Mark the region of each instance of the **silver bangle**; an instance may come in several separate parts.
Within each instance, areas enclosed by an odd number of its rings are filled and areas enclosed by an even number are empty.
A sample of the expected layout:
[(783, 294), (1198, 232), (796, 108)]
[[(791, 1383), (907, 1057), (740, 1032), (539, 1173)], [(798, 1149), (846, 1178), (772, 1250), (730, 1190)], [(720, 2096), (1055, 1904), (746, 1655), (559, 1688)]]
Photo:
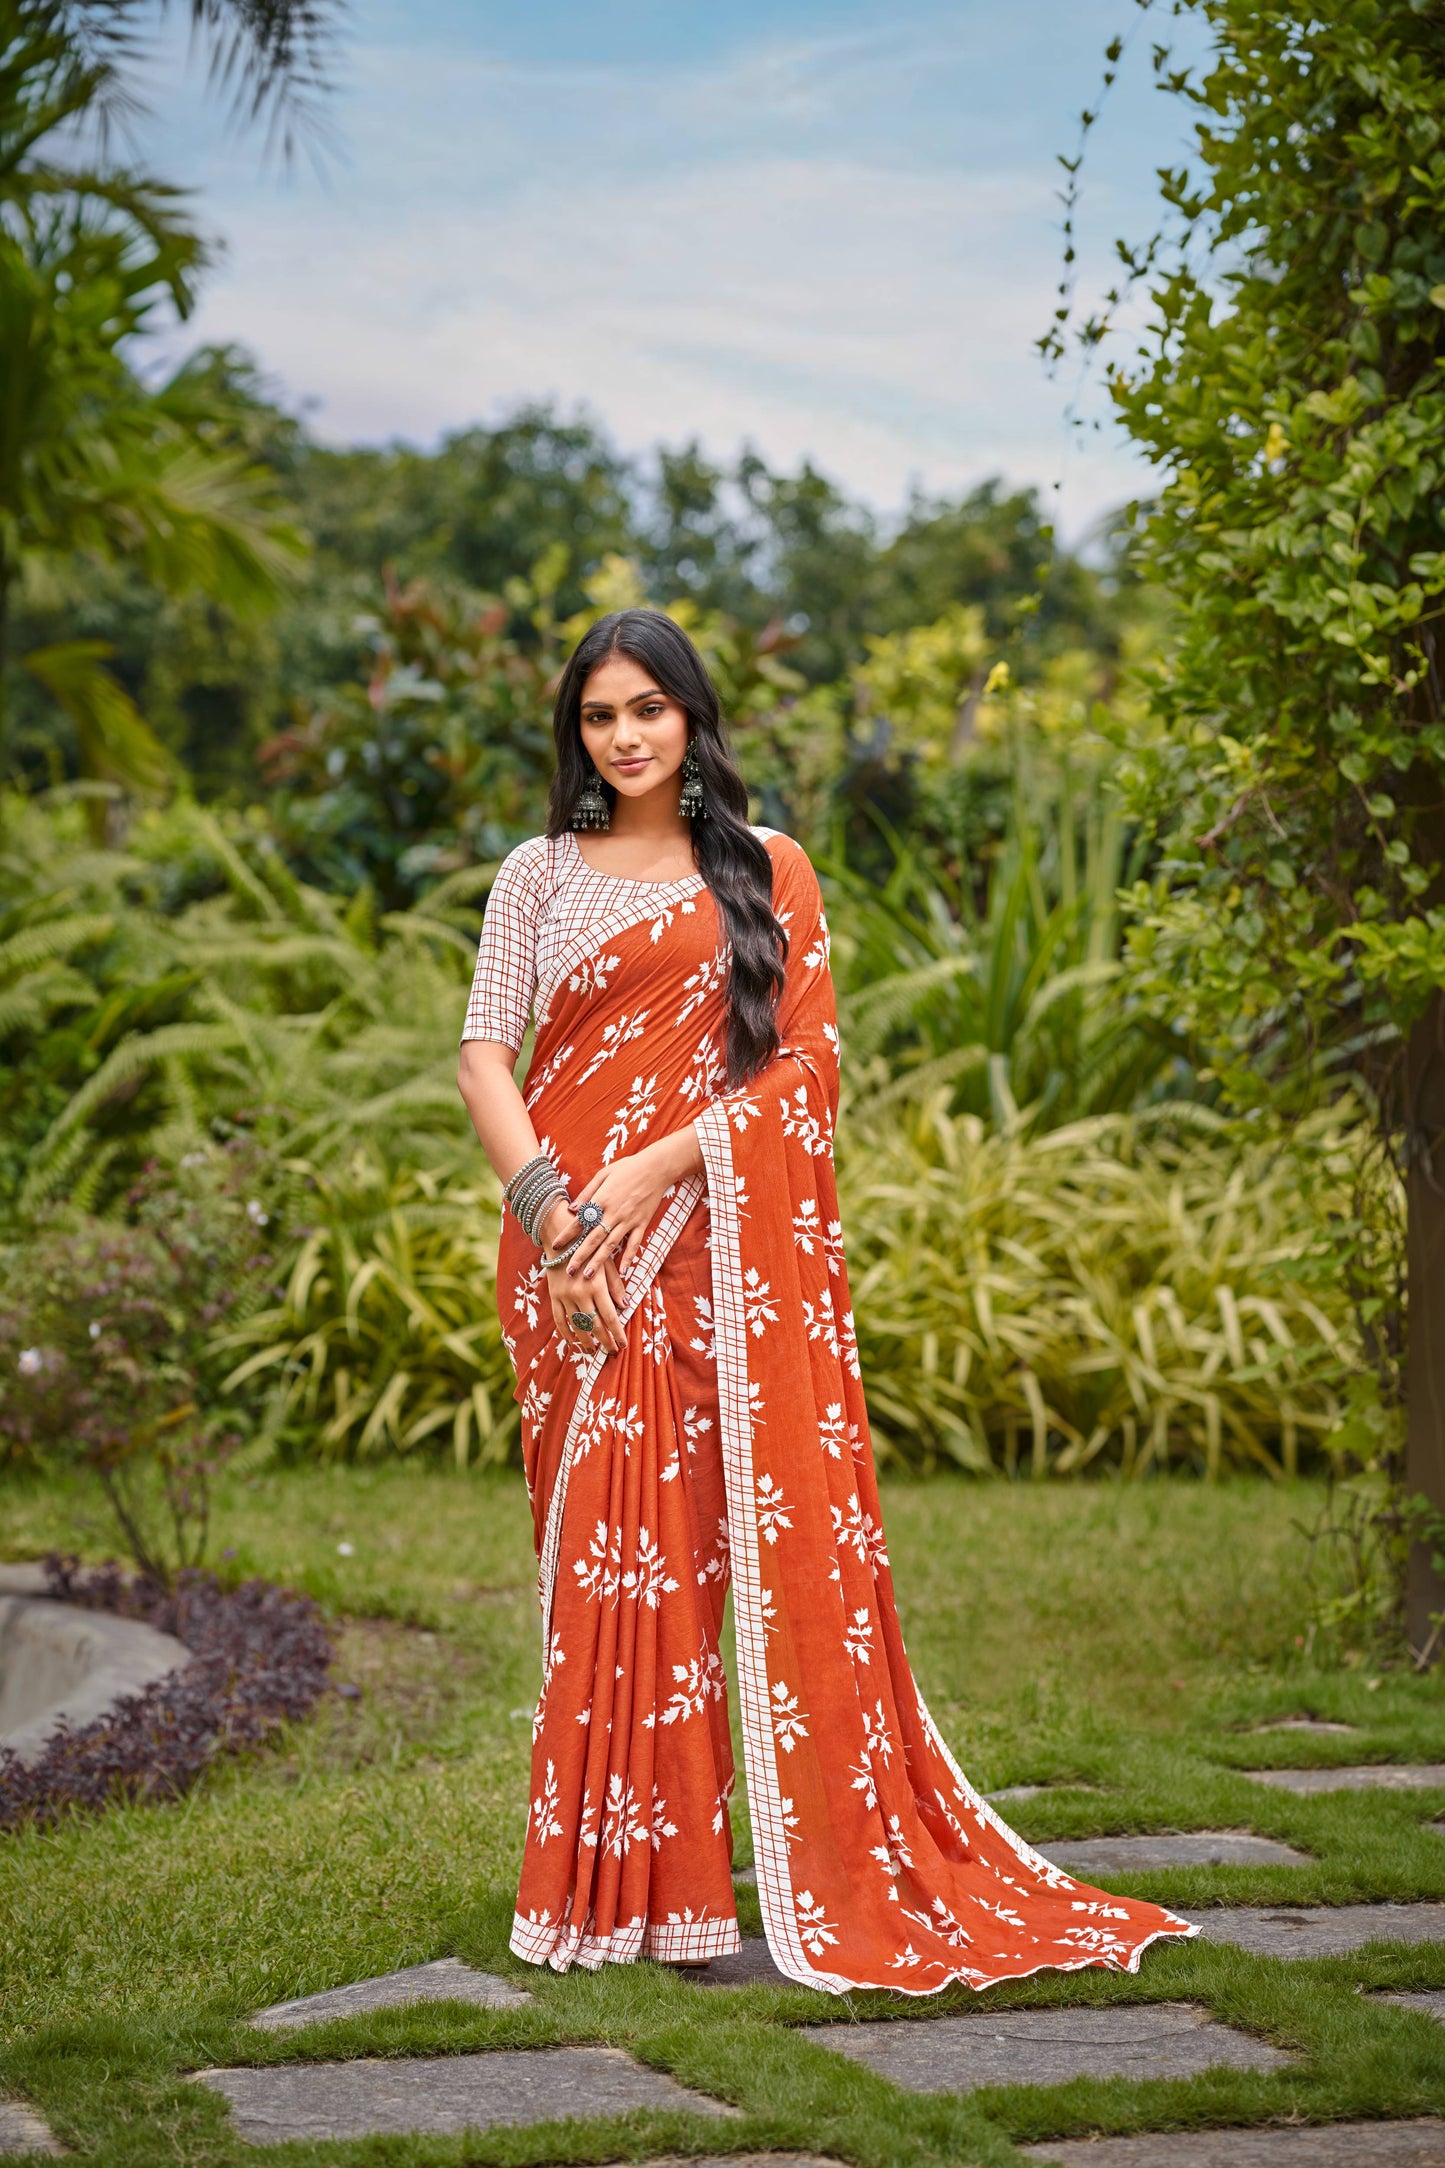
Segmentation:
[(516, 1171), (505, 1187), (503, 1193), (503, 1202), (509, 1204), (527, 1179), (545, 1168), (550, 1169), (552, 1164), (545, 1154), (538, 1154)]
[(560, 1250), (556, 1256), (549, 1257), (543, 1252), (540, 1262), (543, 1269), (551, 1269), (566, 1262), (580, 1249), (588, 1237), (586, 1231)]

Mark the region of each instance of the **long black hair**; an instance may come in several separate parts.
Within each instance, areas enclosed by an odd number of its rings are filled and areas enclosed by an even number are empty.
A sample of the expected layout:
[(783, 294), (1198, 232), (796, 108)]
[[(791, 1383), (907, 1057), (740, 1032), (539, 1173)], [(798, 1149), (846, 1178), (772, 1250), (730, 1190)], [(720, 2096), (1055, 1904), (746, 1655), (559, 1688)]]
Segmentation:
[[(747, 822), (748, 795), (727, 741), (718, 695), (696, 647), (677, 624), (659, 610), (632, 608), (604, 616), (586, 632), (563, 671), (553, 707), (557, 768), (550, 795), (547, 834), (556, 838), (572, 828), (578, 801), (593, 765), (581, 741), (581, 697), (590, 674), (612, 654), (623, 654), (649, 672), (661, 690), (685, 709), (707, 811), (692, 823), (692, 843), (697, 866), (714, 897), (732, 950), (727, 993), (726, 1085), (738, 1088), (776, 1055), (780, 1043), (775, 1011), (783, 988), (787, 935), (772, 909), (772, 862), (763, 843)], [(601, 787), (610, 809), (616, 802), (616, 789), (603, 779)]]

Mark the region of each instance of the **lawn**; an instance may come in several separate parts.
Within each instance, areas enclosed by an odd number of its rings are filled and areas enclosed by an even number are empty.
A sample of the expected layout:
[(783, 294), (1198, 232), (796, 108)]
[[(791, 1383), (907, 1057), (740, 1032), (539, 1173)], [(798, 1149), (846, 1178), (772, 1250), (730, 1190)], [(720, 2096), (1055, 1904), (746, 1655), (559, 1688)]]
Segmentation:
[[(658, 2114), (479, 2135), (274, 2148), (275, 2162), (526, 2163), (804, 2146), (863, 2164), (1009, 2159), (1011, 2140), (1219, 2122), (1422, 2113), (1445, 2106), (1445, 2036), (1428, 2020), (1362, 1996), (1360, 1987), (1445, 1987), (1445, 1945), (1288, 1964), (1201, 1942), (1152, 1950), (1135, 1979), (1091, 1973), (990, 1991), (993, 2005), (1190, 1998), (1302, 2058), (1270, 2076), (1222, 2070), (1190, 2081), (1086, 2081), (944, 2099), (907, 2094), (788, 2031), (791, 2024), (886, 2014), (886, 1995), (834, 1999), (765, 1987), (703, 1993), (652, 1964), (559, 1978), (514, 1965), (505, 1948), (524, 1814), (530, 1710), (539, 1675), (529, 1516), (520, 1480), (388, 1469), (268, 1473), (223, 1488), (214, 1542), (228, 1573), (257, 1572), (310, 1589), (343, 1624), (336, 1680), (354, 1687), (253, 1763), (220, 1767), (180, 1806), (132, 1809), (0, 1841), (0, 2088), (28, 2095), (77, 2154), (102, 2163), (225, 2164), (253, 2158), (186, 2072), (208, 2064), (598, 2040), (616, 2044), (741, 2109), (730, 2123)], [(885, 1511), (905, 1624), (920, 1684), (969, 1774), (987, 1786), (1046, 1779), (1086, 1784), (1010, 1810), (1031, 1839), (1164, 1826), (1253, 1827), (1312, 1854), (1308, 1868), (1187, 1869), (1118, 1878), (1117, 1887), (1180, 1904), (1445, 1897), (1444, 1792), (1296, 1798), (1254, 1786), (1236, 1771), (1268, 1761), (1445, 1760), (1445, 1693), (1438, 1679), (1313, 1669), (1306, 1658), (1306, 1540), (1319, 1493), (1306, 1483), (1014, 1485), (943, 1478), (885, 1485)], [(448, 1953), (517, 1977), (535, 1993), (530, 2008), (492, 2012), (445, 2005), (357, 2017), (303, 2034), (262, 2039), (236, 2022), (255, 2006)], [(0, 1493), (0, 1549), (16, 1557), (64, 1543), (100, 1555), (83, 1494), (10, 1482)], [(1247, 1736), (1259, 1721), (1308, 1712), (1357, 1724), (1359, 1737)], [(744, 1932), (759, 1930), (754, 1896), (740, 1897)], [(958, 1987), (927, 2009), (977, 2005)]]

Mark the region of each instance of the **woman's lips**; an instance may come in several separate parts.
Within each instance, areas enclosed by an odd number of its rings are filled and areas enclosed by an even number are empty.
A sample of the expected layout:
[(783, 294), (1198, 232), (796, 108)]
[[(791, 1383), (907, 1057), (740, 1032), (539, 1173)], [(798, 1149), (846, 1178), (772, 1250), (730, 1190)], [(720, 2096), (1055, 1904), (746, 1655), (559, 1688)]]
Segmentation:
[(649, 764), (649, 756), (644, 756), (633, 760), (614, 760), (612, 764), (615, 770), (620, 773), (636, 773)]

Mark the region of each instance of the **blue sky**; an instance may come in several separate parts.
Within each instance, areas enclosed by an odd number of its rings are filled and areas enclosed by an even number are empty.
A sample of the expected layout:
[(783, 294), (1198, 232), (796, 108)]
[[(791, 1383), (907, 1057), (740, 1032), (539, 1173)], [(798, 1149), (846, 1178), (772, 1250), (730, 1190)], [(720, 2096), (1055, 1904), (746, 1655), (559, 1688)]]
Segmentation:
[(1074, 148), (1079, 107), (1095, 98), (1104, 44), (1123, 29), (1133, 42), (1090, 150), (1081, 226), (1083, 288), (1102, 288), (1116, 232), (1138, 237), (1153, 224), (1157, 165), (1183, 155), (1187, 114), (1152, 88), (1148, 41), (1178, 28), (1124, 0), (921, 0), (912, 5), (688, 0), (539, 0), (507, 8), (464, 0), (355, 0), (332, 118), (336, 149), (325, 173), (266, 165), (256, 136), (237, 136), (173, 52), (157, 62), (142, 144), (159, 172), (196, 187), (201, 220), (226, 246), (186, 336), (243, 340), (328, 439), (422, 442), (536, 396), (589, 407), (628, 450), (695, 437), (724, 458), (746, 441), (788, 468), (806, 456), (886, 512), (914, 485), (954, 492), (995, 473), (1042, 488), (1073, 535), (1147, 479), (1112, 428), (1078, 441), (1062, 418), (1074, 381), (1049, 382), (1031, 344), (1048, 322), (1059, 261), (1056, 151)]

